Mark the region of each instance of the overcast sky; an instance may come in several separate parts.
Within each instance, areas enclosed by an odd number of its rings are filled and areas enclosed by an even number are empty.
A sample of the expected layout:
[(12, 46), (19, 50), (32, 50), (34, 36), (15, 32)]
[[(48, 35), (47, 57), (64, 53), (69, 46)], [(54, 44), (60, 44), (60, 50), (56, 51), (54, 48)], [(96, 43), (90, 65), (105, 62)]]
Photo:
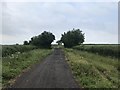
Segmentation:
[(24, 40), (30, 40), (31, 37), (41, 34), (43, 31), (47, 31), (51, 32), (55, 35), (56, 39), (54, 43), (61, 38), (61, 34), (68, 31), (68, 30), (72, 30), (74, 28), (78, 28), (82, 30), (85, 35), (85, 42), (83, 43), (118, 43), (118, 3), (116, 2), (68, 2), (30, 2), (26, 1), (28, 2), (7, 2), (1, 3), (2, 5), (2, 11), (0, 15), (2, 15), (2, 22), (0, 22), (0, 26), (2, 26), (2, 33), (0, 33), (0, 36), (2, 36), (2, 44), (15, 44), (17, 43), (22, 44)]

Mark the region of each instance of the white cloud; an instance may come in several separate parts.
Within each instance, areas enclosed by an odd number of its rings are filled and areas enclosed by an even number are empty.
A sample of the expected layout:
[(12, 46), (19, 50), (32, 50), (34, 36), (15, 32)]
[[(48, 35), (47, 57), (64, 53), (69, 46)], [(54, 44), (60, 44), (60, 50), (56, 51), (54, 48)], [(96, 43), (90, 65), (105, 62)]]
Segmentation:
[[(95, 42), (93, 43), (100, 41), (98, 42), (114, 43), (116, 42), (117, 44), (117, 37), (115, 37), (117, 34), (117, 3), (97, 3), (93, 2), (89, 3), (66, 3), (68, 2), (64, 3), (63, 2), (59, 3), (54, 2), (54, 3), (48, 3), (40, 2), (42, 3), (30, 2), (25, 2), (19, 3), (12, 2), (8, 3), (3, 3), (3, 36), (4, 36), (3, 40), (5, 44), (10, 43), (23, 43), (24, 40), (27, 40), (31, 38), (32, 36), (40, 34), (42, 31), (46, 30), (51, 32), (55, 34), (57, 40), (60, 39), (62, 33), (65, 31), (65, 32), (73, 28), (79, 28), (83, 30), (86, 34), (86, 42), (84, 43)], [(102, 40), (99, 38), (97, 38), (103, 35), (104, 35), (107, 37)], [(12, 37), (12, 40), (9, 38)], [(94, 32), (95, 34), (95, 35), (93, 34)], [(96, 40), (94, 39), (95, 37), (96, 39)], [(90, 36), (92, 35), (93, 37)]]

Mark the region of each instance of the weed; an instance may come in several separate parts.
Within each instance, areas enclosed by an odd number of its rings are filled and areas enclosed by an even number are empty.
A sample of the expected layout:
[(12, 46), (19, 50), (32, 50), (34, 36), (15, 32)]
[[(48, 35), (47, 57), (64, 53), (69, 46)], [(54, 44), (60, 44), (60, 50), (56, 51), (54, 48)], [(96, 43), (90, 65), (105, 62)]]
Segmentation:
[(35, 49), (37, 50), (32, 50), (28, 52), (20, 53), (21, 54), (17, 53), (13, 54), (12, 56), (8, 56), (3, 58), (2, 67), (2, 74), (3, 86), (9, 85), (9, 81), (12, 79), (13, 79), (17, 76), (25, 69), (29, 67), (37, 62), (39, 62), (45, 57), (51, 53), (51, 49)]
[(119, 72), (117, 68), (118, 66), (118, 60), (114, 58), (115, 59), (108, 57), (106, 57), (83, 51), (71, 49), (65, 49), (65, 54), (68, 60), (67, 60), (71, 68), (76, 79), (80, 85), (81, 86), (85, 87), (86, 88), (118, 88), (119, 86), (118, 76)]

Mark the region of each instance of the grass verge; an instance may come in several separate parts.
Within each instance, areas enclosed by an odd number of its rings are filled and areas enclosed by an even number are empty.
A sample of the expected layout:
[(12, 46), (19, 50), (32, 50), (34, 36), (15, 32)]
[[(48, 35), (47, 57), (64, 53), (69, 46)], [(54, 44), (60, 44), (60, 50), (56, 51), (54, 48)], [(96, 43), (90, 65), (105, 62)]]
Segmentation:
[(119, 70), (118, 72), (118, 67), (119, 65), (118, 60), (113, 59), (115, 58), (105, 57), (91, 53), (89, 53), (84, 51), (80, 51), (72, 49), (65, 49), (65, 54), (68, 62), (71, 68), (76, 79), (80, 85), (81, 86), (85, 88), (118, 88), (120, 86), (119, 82), (120, 82), (118, 77), (120, 74)]
[(32, 50), (28, 52), (20, 53), (13, 54), (12, 56), (9, 56), (2, 58), (2, 81), (3, 87), (9, 86), (10, 84), (11, 79), (13, 79), (21, 73), (24, 69), (28, 68), (34, 64), (41, 61), (41, 60), (52, 52), (52, 50), (50, 49), (35, 49), (37, 50)]

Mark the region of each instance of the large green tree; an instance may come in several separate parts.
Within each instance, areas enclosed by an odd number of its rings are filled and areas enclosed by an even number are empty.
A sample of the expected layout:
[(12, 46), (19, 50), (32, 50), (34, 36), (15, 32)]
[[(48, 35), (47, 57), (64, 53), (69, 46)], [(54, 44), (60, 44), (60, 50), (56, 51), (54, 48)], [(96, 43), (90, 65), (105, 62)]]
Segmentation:
[(61, 39), (62, 43), (64, 43), (64, 46), (70, 48), (79, 44), (83, 43), (84, 41), (84, 33), (81, 33), (83, 32), (79, 29), (74, 29), (70, 31), (69, 30), (66, 34), (64, 31), (64, 35), (63, 33)]
[(55, 37), (52, 33), (45, 31), (44, 32), (37, 36), (32, 37), (30, 41), (29, 42), (30, 44), (40, 47), (46, 48), (50, 48), (51, 47), (51, 43), (55, 40)]

